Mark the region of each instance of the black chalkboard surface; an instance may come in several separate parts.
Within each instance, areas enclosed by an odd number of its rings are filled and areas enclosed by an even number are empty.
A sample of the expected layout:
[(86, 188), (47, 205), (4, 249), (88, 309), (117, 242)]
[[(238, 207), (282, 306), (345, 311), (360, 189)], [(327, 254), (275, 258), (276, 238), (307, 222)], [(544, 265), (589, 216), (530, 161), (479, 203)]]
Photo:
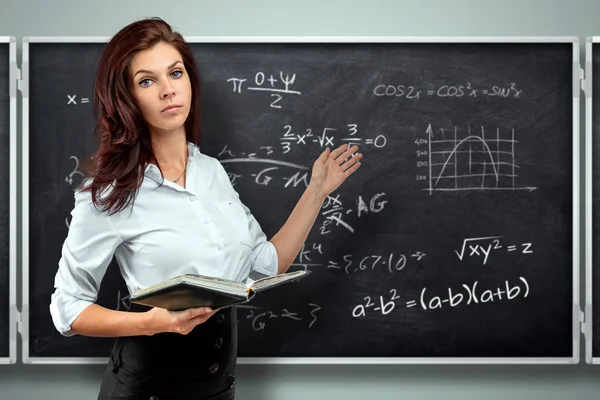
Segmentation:
[(9, 89), (10, 61), (10, 46), (8, 38), (0, 38), (0, 169), (5, 172), (0, 175), (0, 360), (8, 360), (10, 356), (10, 321), (9, 317), (10, 309), (10, 292), (9, 243), (10, 179), (9, 171), (10, 165), (10, 96)]
[[(276, 233), (285, 221), (310, 178), (311, 165), (325, 147), (357, 142), (365, 155), (363, 167), (325, 202), (303, 249), (291, 268), (310, 268), (311, 278), (266, 293), (247, 307), (238, 307), (240, 356), (242, 361), (312, 358), (367, 360), (374, 358), (435, 360), (452, 358), (557, 360), (567, 362), (575, 357), (573, 235), (573, 65), (576, 42), (399, 43), (191, 43), (202, 75), (204, 103), (201, 151), (220, 160), (244, 203), (250, 208), (269, 238)], [(107, 357), (112, 340), (80, 337), (63, 338), (54, 330), (48, 310), (52, 285), (73, 202), (73, 187), (82, 179), (76, 161), (93, 152), (92, 81), (103, 43), (25, 43), (29, 64), (29, 131), (24, 149), (28, 162), (28, 244), (23, 244), (29, 258), (28, 269), (28, 358), (77, 359)], [(126, 289), (114, 262), (102, 283), (98, 304), (116, 309)]]

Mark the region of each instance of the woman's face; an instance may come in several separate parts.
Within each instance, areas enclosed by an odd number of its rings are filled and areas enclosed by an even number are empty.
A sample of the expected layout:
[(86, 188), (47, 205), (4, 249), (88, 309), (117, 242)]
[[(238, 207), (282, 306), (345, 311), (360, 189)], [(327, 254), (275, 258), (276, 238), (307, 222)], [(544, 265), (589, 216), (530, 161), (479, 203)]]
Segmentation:
[(174, 131), (182, 128), (188, 116), (191, 102), (191, 84), (181, 56), (174, 47), (166, 43), (161, 42), (152, 48), (138, 53), (134, 57), (129, 65), (130, 90), (136, 102), (143, 117), (149, 126), (151, 132), (157, 133)]

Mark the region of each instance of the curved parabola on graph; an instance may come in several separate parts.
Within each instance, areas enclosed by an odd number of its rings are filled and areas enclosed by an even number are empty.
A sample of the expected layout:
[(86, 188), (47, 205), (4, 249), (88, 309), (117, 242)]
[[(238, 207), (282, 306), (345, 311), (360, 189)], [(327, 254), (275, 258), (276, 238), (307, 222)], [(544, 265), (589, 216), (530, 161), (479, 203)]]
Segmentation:
[(485, 147), (488, 154), (491, 160), (492, 165), (494, 169), (494, 173), (497, 181), (499, 180), (499, 175), (490, 149), (486, 142), (479, 136), (472, 135), (463, 139), (456, 145), (447, 158), (437, 178), (435, 183), (437, 184), (443, 173), (448, 163), (452, 156), (458, 149), (463, 143), (471, 139), (477, 139), (482, 142)]

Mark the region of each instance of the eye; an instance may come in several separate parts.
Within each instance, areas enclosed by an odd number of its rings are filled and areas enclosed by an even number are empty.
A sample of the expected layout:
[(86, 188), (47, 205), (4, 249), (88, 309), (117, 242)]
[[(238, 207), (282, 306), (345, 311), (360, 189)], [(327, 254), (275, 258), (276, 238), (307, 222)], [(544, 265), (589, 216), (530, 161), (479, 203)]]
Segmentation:
[(139, 85), (143, 87), (146, 87), (150, 85), (151, 81), (151, 80), (147, 78), (148, 79), (144, 79), (139, 82)]
[(183, 72), (180, 70), (175, 70), (177, 71), (173, 71), (171, 75), (175, 78), (180, 78), (182, 76)]

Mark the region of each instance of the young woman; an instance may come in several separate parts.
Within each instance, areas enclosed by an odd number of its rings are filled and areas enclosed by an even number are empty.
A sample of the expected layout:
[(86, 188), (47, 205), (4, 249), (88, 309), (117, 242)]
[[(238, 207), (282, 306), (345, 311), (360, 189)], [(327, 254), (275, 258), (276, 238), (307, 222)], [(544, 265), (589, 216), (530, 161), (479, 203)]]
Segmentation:
[(175, 312), (132, 305), (128, 311), (110, 310), (95, 304), (102, 279), (114, 254), (130, 293), (183, 273), (197, 273), (244, 281), (251, 272), (272, 275), (285, 272), (294, 260), (313, 225), (324, 200), (359, 168), (361, 156), (356, 146), (342, 146), (332, 151), (327, 148), (313, 164), (310, 182), (288, 219), (275, 236), (268, 240), (248, 208), (242, 204), (224, 169), (216, 159), (201, 153), (197, 145), (200, 138), (200, 80), (193, 54), (181, 35), (159, 18), (136, 21), (123, 28), (107, 44), (101, 57), (95, 83), (94, 103), (99, 143), (90, 177), (77, 191), (68, 235), (64, 242), (50, 307), (54, 325), (65, 336), (78, 335), (116, 337), (98, 399), (234, 399), (234, 375), (237, 353), (237, 322), (235, 306), (217, 311), (203, 308)]

